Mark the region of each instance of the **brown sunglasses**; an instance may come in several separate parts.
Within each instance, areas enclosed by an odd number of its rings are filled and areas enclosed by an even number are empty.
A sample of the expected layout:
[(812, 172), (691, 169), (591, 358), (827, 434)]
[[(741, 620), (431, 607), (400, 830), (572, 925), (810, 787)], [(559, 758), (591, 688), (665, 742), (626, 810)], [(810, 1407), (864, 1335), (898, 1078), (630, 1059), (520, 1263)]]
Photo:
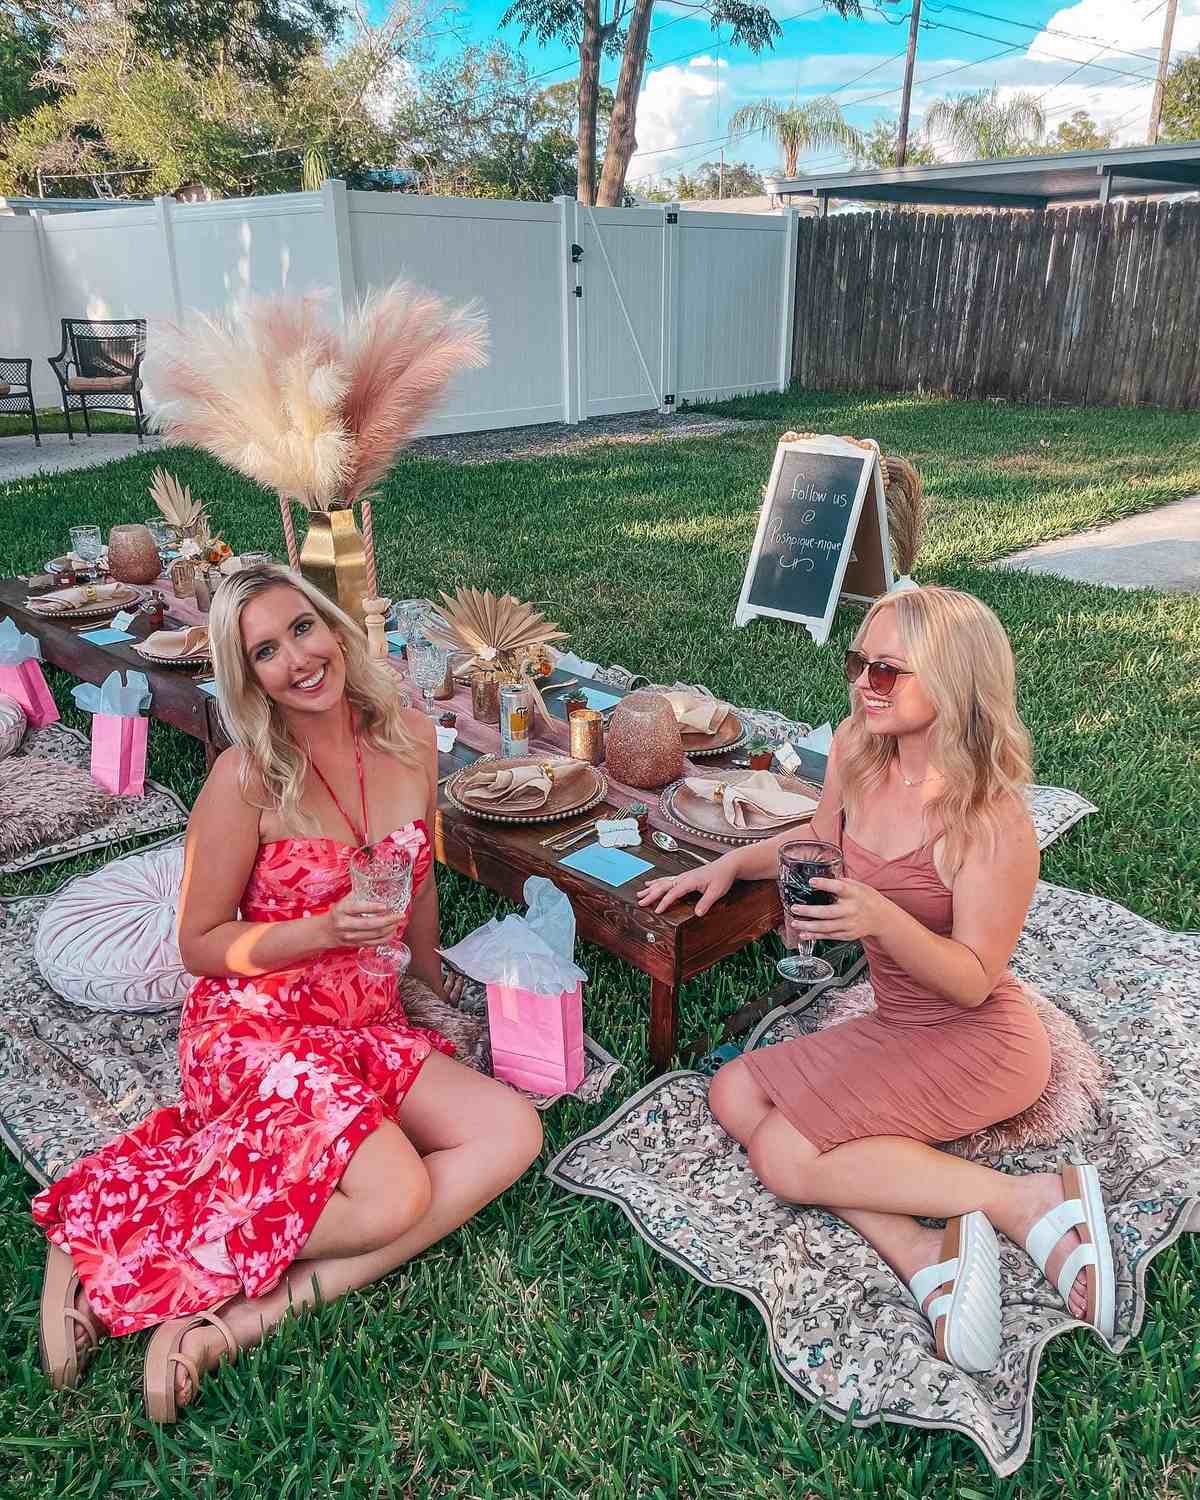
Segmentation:
[(847, 680), (851, 685), (855, 684), (866, 668), (870, 688), (878, 694), (886, 696), (892, 693), (900, 676), (914, 675), (912, 672), (881, 660), (869, 660), (856, 650), (847, 650), (845, 657), (845, 672)]

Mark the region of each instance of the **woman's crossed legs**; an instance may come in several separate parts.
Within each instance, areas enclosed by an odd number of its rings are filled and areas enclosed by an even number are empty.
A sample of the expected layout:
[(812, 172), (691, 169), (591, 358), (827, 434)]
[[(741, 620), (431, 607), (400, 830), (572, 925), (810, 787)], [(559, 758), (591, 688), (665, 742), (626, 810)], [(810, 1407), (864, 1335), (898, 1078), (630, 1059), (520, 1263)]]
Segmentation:
[[(918, 1270), (939, 1260), (942, 1234), (919, 1224), (913, 1215), (948, 1218), (980, 1209), (1016, 1245), (1023, 1246), (1030, 1227), (1046, 1212), (1064, 1200), (1062, 1179), (1056, 1174), (1010, 1175), (904, 1137), (882, 1136), (852, 1141), (823, 1152), (791, 1125), (741, 1057), (728, 1063), (712, 1078), (708, 1105), (723, 1128), (747, 1149), (751, 1170), (768, 1190), (788, 1201), (815, 1205), (834, 1211), (864, 1237), (907, 1284)], [(1073, 1230), (1055, 1247), (1047, 1266), (1053, 1282), (1066, 1258), (1082, 1240)], [(1069, 1307), (1075, 1316), (1086, 1317), (1086, 1281), (1081, 1271), (1072, 1288)]]

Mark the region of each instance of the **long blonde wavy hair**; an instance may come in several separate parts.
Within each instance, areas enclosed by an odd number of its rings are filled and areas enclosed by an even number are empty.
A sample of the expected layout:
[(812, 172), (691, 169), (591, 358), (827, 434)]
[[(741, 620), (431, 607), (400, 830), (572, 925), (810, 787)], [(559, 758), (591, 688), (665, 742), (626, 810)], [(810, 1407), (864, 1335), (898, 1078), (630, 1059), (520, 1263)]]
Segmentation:
[[(1016, 800), (1022, 806), (1022, 790), (1031, 775), (1031, 741), (1016, 708), (1014, 659), (1008, 638), (997, 616), (975, 596), (948, 588), (927, 586), (882, 597), (870, 608), (852, 645), (858, 650), (873, 620), (885, 610), (893, 611), (904, 654), (937, 711), (929, 739), (929, 764), (944, 777), (944, 789), (925, 806), (926, 825), (944, 836), (945, 863), (956, 872), (973, 845), (993, 851), (1004, 816)], [(854, 695), (840, 762), (846, 808), (853, 812), (885, 777), (897, 751), (895, 737), (869, 733), (864, 711)]]
[[(365, 632), (343, 610), (301, 576), (280, 565), (270, 564), (246, 569), (223, 580), (212, 601), (209, 630), (221, 718), (232, 742), (244, 751), (240, 777), (243, 793), (252, 805), (272, 808), (287, 826), (311, 833), (316, 823), (303, 810), (301, 801), (311, 760), (290, 733), (284, 714), (257, 682), (243, 646), (240, 624), (242, 613), (250, 601), (273, 587), (286, 586), (298, 592), (338, 638), (344, 655), (346, 678), (345, 692), (363, 740), (377, 750), (417, 763), (416, 742), (402, 723), (403, 703), (394, 673), (384, 663), (368, 655)], [(255, 800), (255, 778), (268, 800)]]

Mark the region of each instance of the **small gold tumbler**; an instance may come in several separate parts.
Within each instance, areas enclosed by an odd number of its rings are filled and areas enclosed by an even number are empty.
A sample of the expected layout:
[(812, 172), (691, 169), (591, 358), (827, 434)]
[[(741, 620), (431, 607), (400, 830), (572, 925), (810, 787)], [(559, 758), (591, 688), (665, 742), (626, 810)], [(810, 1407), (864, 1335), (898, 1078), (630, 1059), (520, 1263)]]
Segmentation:
[(570, 757), (592, 765), (600, 764), (604, 758), (604, 733), (603, 716), (599, 710), (585, 708), (571, 713), (569, 720), (569, 731)]

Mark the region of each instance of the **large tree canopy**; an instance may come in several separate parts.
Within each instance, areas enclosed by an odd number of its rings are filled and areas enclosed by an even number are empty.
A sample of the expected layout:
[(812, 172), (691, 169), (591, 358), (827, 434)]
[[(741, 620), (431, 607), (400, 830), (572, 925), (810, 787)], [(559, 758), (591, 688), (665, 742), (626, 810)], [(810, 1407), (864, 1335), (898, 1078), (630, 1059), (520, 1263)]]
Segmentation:
[(226, 65), (242, 77), (281, 89), (309, 56), (337, 37), (346, 15), (342, 0), (135, 0), (128, 13), (132, 32), (138, 44), (166, 59), (182, 61), (193, 69)]
[(1174, 143), (1200, 140), (1200, 51), (1179, 60), (1169, 71), (1165, 85), (1160, 135), (1162, 142)]
[[(512, 0), (500, 23), (520, 26), (522, 38), (534, 35), (543, 43), (555, 37), (579, 48), (577, 196), (582, 203), (613, 206), (622, 202), (629, 163), (637, 148), (636, 110), (648, 55), (654, 0)], [(737, 0), (697, 0), (689, 7), (695, 17), (706, 16), (715, 33), (728, 26), (730, 42), (759, 52), (773, 45), (781, 30), (770, 5)], [(621, 68), (613, 99), (607, 142), (597, 185), (597, 124), (600, 64), (603, 55), (621, 56)], [(859, 0), (821, 0), (825, 5), (843, 15), (861, 15)]]

